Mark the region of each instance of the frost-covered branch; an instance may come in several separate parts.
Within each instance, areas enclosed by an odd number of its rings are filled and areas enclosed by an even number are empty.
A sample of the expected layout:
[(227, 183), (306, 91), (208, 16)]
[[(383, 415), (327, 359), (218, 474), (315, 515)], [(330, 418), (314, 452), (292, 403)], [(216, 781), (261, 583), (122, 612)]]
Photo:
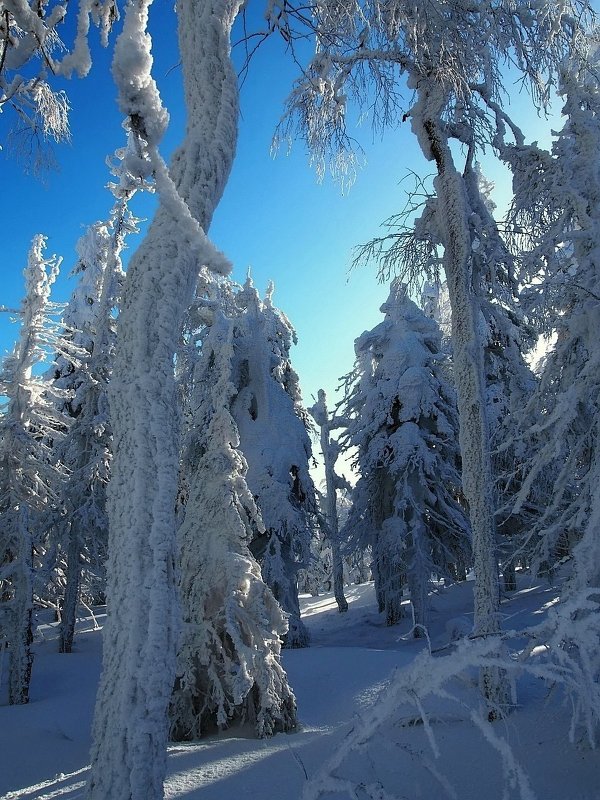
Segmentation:
[[(74, 72), (80, 77), (86, 76), (92, 66), (89, 39), (90, 20), (101, 30), (101, 42), (105, 47), (108, 43), (108, 36), (113, 23), (119, 17), (115, 0), (79, 0), (76, 30), (71, 51), (67, 50), (58, 33), (58, 27), (64, 23), (67, 12), (67, 4), (62, 2), (34, 2), (30, 0), (0, 0), (0, 109), (10, 107), (17, 117), (19, 127), (15, 128), (11, 140), (12, 149), (29, 145), (33, 150), (38, 149), (34, 162), (34, 169), (43, 166), (43, 143), (50, 138), (56, 141), (68, 140), (70, 136), (68, 115), (70, 108), (67, 96), (63, 90), (55, 91), (51, 86), (52, 76), (63, 75), (70, 77)], [(26, 137), (25, 144), (18, 144), (21, 137)]]
[[(488, 745), (495, 750), (502, 768), (505, 797), (510, 790), (522, 800), (531, 800), (535, 797), (527, 772), (527, 765), (520, 761), (516, 747), (510, 742), (510, 728), (490, 725), (487, 708), (483, 707), (473, 695), (472, 673), (476, 670), (502, 668), (510, 674), (512, 682), (525, 674), (562, 692), (572, 710), (568, 738), (573, 745), (585, 740), (593, 748), (597, 742), (600, 719), (600, 702), (598, 646), (600, 641), (597, 619), (599, 610), (597, 594), (585, 592), (552, 606), (544, 623), (525, 631), (508, 632), (500, 636), (470, 638), (459, 641), (450, 655), (436, 656), (424, 651), (407, 667), (396, 671), (370, 710), (354, 724), (339, 748), (304, 789), (302, 800), (318, 800), (333, 793), (353, 797), (363, 797), (351, 768), (372, 748), (377, 750), (379, 736), (390, 737), (385, 725), (392, 724), (396, 732), (403, 727), (410, 727), (412, 742), (419, 735), (419, 755), (423, 769), (421, 774), (432, 778), (431, 791), (451, 797), (460, 797), (460, 787), (454, 787), (434, 764), (444, 750), (443, 738), (436, 735), (440, 723), (452, 712), (458, 715), (456, 722), (474, 726)], [(440, 721), (428, 709), (434, 699), (443, 703), (445, 716)], [(524, 650), (518, 649), (523, 637), (531, 644)], [(425, 750), (429, 749), (434, 760), (430, 763)], [(423, 736), (418, 734), (416, 726), (422, 726)], [(385, 780), (380, 788), (385, 792)]]

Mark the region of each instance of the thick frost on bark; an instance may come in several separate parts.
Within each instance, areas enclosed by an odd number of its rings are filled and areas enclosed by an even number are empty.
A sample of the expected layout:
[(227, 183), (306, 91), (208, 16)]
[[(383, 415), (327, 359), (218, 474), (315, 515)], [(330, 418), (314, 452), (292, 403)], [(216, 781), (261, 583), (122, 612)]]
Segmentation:
[(90, 800), (154, 800), (162, 797), (168, 733), (167, 709), (174, 683), (179, 618), (175, 593), (175, 512), (178, 472), (178, 414), (173, 362), (185, 312), (192, 299), (199, 268), (203, 264), (220, 271), (227, 268), (203, 236), (226, 184), (235, 151), (238, 119), (237, 80), (231, 64), (229, 34), (240, 4), (235, 0), (214, 0), (200, 5), (184, 0), (178, 5), (180, 45), (188, 119), (186, 140), (173, 159), (171, 182), (155, 149), (167, 121), (150, 74), (150, 42), (145, 30), (148, 3), (132, 1), (127, 7), (124, 31), (116, 49), (114, 71), (119, 87), (121, 108), (128, 118), (140, 152), (124, 166), (142, 177), (154, 174), (162, 203), (146, 237), (129, 266), (122, 299), (110, 397), (115, 450), (108, 505), (110, 526), (104, 665), (96, 708), (91, 775), (87, 793)]
[[(443, 234), (444, 256), (443, 262), (452, 310), (453, 368), (459, 408), (463, 485), (469, 509), (473, 541), (473, 560), (476, 579), (474, 591), (474, 634), (485, 636), (500, 631), (498, 568), (495, 538), (494, 502), (483, 359), (482, 321), (481, 310), (472, 282), (472, 240), (468, 225), (471, 211), (463, 178), (456, 169), (440, 117), (447, 99), (438, 85), (421, 87), (413, 117), (413, 123), (421, 138), (426, 137), (429, 156), (436, 160), (438, 172), (434, 184), (439, 202), (438, 223)], [(508, 686), (498, 673), (487, 669), (482, 671), (481, 680), (484, 694), (491, 704), (501, 709), (509, 705)]]
[(245, 479), (246, 463), (239, 451), (239, 436), (229, 408), (236, 389), (233, 380), (235, 322), (217, 309), (212, 324), (203, 335), (199, 360), (194, 370), (192, 398), (193, 415), (184, 466), (190, 491), (179, 535), (180, 596), (183, 609), (183, 633), (178, 658), (177, 680), (170, 710), (172, 737), (177, 740), (194, 739), (237, 722), (252, 724), (258, 737), (295, 728), (295, 700), (280, 662), (281, 639), (287, 631), (287, 620), (269, 588), (262, 581), (259, 566), (248, 549), (254, 529), (265, 530)]
[(0, 377), (0, 389), (9, 401), (0, 421), (0, 649), (8, 645), (9, 665), (8, 670), (9, 702), (16, 704), (28, 703), (33, 658), (31, 654), (33, 598), (34, 553), (40, 546), (40, 516), (56, 495), (60, 472), (50, 466), (47, 441), (58, 437), (62, 422), (49, 397), (43, 380), (33, 375), (33, 368), (45, 355), (45, 348), (57, 343), (53, 333), (55, 327), (49, 318), (51, 307), (49, 300), (51, 286), (58, 273), (59, 258), (44, 259), (45, 237), (38, 235), (33, 240), (25, 271), (26, 295), (22, 305), (20, 337), (12, 354), (5, 360)]
[(341, 437), (343, 445), (356, 447), (360, 476), (353, 493), (354, 504), (345, 528), (356, 546), (373, 545), (373, 569), (379, 606), (389, 625), (400, 619), (403, 589), (409, 588), (419, 634), (427, 623), (427, 592), (432, 574), (456, 577), (463, 574), (470, 557), (469, 528), (465, 510), (459, 503), (460, 491), (459, 454), (456, 442), (458, 423), (453, 390), (443, 375), (444, 356), (440, 351), (440, 334), (435, 322), (425, 317), (407, 296), (405, 286), (399, 281), (394, 281), (389, 298), (382, 307), (386, 319), (372, 331), (364, 332), (354, 344), (358, 363), (348, 382), (342, 413), (347, 427)]

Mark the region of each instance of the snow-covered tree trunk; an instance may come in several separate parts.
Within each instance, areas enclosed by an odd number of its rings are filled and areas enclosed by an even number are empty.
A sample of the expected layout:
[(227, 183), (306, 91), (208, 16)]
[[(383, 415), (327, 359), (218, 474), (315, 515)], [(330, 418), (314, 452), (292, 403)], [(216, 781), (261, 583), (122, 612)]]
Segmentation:
[[(230, 30), (240, 5), (239, 0), (210, 0), (200, 3), (184, 0), (178, 4), (180, 46), (188, 114), (187, 139), (174, 157), (171, 175), (192, 216), (186, 228), (176, 216), (179, 198), (161, 193), (161, 205), (146, 238), (129, 265), (122, 301), (110, 397), (115, 449), (109, 500), (110, 529), (107, 598), (109, 609), (104, 642), (104, 667), (97, 701), (88, 796), (91, 800), (155, 800), (163, 797), (168, 731), (167, 710), (175, 678), (178, 623), (174, 573), (176, 529), (175, 514), (178, 474), (178, 414), (173, 362), (184, 314), (192, 299), (199, 266), (199, 253), (190, 240), (194, 220), (206, 231), (226, 183), (235, 153), (238, 120), (237, 79), (230, 60)], [(123, 37), (117, 45), (114, 71), (121, 90), (121, 106), (141, 139), (155, 146), (159, 122), (148, 74), (129, 75), (131, 65), (149, 71), (149, 42), (144, 30), (147, 2), (131, 2), (127, 9)]]
[[(426, 526), (421, 515), (416, 514), (413, 509), (408, 515), (408, 523), (411, 533), (409, 548), (410, 554), (410, 567), (407, 571), (406, 579), (410, 595), (414, 618), (413, 636), (418, 639), (425, 634), (429, 620), (429, 608), (428, 595), (431, 559), (425, 551), (424, 543), (426, 542)], [(428, 489), (423, 484), (417, 470), (413, 470), (407, 475), (406, 484), (418, 508), (425, 504), (424, 497)]]
[[(463, 179), (456, 169), (448, 142), (441, 123), (441, 113), (447, 100), (441, 86), (424, 82), (419, 88), (419, 98), (412, 113), (413, 125), (427, 157), (436, 161), (438, 173), (434, 185), (439, 201), (438, 221), (444, 236), (444, 264), (452, 313), (453, 364), (459, 411), (463, 485), (468, 504), (472, 530), (472, 546), (475, 576), (474, 599), (474, 634), (482, 637), (500, 631), (498, 566), (496, 554), (493, 489), (483, 363), (483, 343), (481, 339), (481, 312), (471, 282), (471, 260), (472, 244), (468, 226), (469, 208)], [(500, 670), (483, 668), (480, 678), (484, 695), (494, 709), (505, 709), (510, 703), (509, 687), (505, 676)]]
[(68, 541), (65, 566), (66, 580), (64, 595), (61, 605), (61, 623), (59, 641), (59, 653), (71, 653), (75, 629), (77, 607), (81, 573), (80, 564), (81, 548), (81, 532), (76, 520), (72, 520), (68, 529)]
[(24, 504), (18, 511), (18, 550), (15, 554), (15, 560), (19, 565), (17, 578), (13, 583), (13, 602), (10, 612), (12, 618), (10, 648), (9, 691), (9, 704), (25, 704), (29, 702), (29, 691), (33, 661), (31, 646), (33, 638), (32, 626), (33, 604), (32, 578), (33, 574), (33, 541), (29, 528), (29, 516), (27, 508)]
[[(343, 561), (340, 548), (335, 485), (335, 476), (333, 467), (330, 463), (326, 463), (326, 474), (327, 496), (326, 500), (327, 508), (327, 521), (332, 552), (332, 571), (334, 594), (338, 608), (340, 613), (348, 611), (348, 603), (345, 597), (344, 592)], [(326, 434), (328, 440), (330, 437)]]
[(327, 407), (325, 391), (321, 389), (318, 393), (318, 402), (308, 410), (320, 428), (320, 440), (324, 463), (326, 487), (326, 511), (327, 533), (332, 548), (332, 574), (335, 599), (340, 613), (348, 611), (348, 604), (344, 594), (343, 561), (340, 548), (338, 515), (337, 508), (337, 485), (338, 481), (335, 471), (335, 463), (339, 450), (331, 441), (330, 434), (330, 419)]

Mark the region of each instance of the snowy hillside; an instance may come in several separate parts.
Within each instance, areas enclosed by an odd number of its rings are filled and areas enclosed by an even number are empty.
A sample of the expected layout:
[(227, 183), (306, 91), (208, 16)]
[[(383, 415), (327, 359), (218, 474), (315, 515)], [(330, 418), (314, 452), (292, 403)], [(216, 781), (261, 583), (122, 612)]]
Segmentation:
[[(259, 741), (251, 737), (251, 732), (238, 729), (194, 743), (170, 745), (166, 798), (192, 800), (228, 800), (232, 798), (267, 798), (286, 800), (307, 797), (407, 800), (449, 798), (472, 800), (526, 797), (541, 800), (598, 800), (600, 796), (600, 754), (582, 743), (569, 745), (570, 710), (558, 691), (528, 677), (519, 683), (519, 707), (507, 720), (489, 725), (491, 731), (509, 740), (529, 779), (522, 778), (520, 791), (505, 784), (497, 752), (469, 720), (471, 704), (478, 701), (468, 678), (452, 686), (464, 705), (438, 698), (425, 701), (429, 725), (424, 725), (417, 708), (381, 706), (379, 716), (392, 712), (364, 747), (359, 734), (369, 731), (378, 698), (384, 694), (392, 670), (409, 666), (428, 643), (410, 638), (410, 620), (388, 628), (376, 610), (372, 584), (348, 587), (349, 613), (339, 615), (332, 595), (301, 598), (303, 618), (312, 636), (311, 648), (284, 651), (284, 664), (297, 697), (301, 725), (297, 733)], [(100, 668), (101, 635), (90, 616), (81, 619), (72, 654), (58, 654), (55, 625), (40, 623), (30, 705), (8, 707), (4, 695), (0, 707), (0, 796), (4, 800), (72, 800), (82, 797), (87, 776), (91, 721)], [(452, 637), (468, 630), (472, 623), (467, 610), (472, 607), (471, 582), (440, 590), (433, 597), (430, 632), (432, 649), (440, 659), (453, 649)], [(540, 582), (531, 585), (521, 576), (519, 591), (501, 603), (505, 629), (519, 630), (539, 622), (556, 599), (557, 589)], [(335, 758), (340, 747), (358, 744), (346, 758)], [(427, 736), (431, 733), (439, 753), (437, 759)], [(96, 615), (99, 626), (105, 620), (102, 608)]]

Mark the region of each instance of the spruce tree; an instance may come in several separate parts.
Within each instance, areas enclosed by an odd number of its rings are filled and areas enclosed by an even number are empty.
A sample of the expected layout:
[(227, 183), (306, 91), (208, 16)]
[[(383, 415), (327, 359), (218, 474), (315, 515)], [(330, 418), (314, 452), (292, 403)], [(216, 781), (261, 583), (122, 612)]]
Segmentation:
[(308, 414), (303, 408), (297, 375), (291, 366), (290, 349), (296, 335), (286, 316), (272, 305), (272, 286), (262, 301), (249, 278), (242, 290), (236, 293), (235, 300), (239, 315), (237, 321), (235, 382), (237, 391), (231, 407), (240, 435), (240, 447), (248, 464), (247, 482), (262, 516), (265, 532), (254, 537), (250, 548), (261, 563), (264, 578), (289, 618), (289, 630), (285, 638), (286, 647), (302, 647), (308, 643), (308, 633), (300, 618), (298, 595), (298, 570), (307, 565), (310, 555), (311, 538), (317, 525), (317, 511), (314, 486), (309, 473), (311, 450)]
[(346, 428), (340, 437), (344, 446), (357, 448), (356, 466), (360, 475), (353, 493), (353, 505), (345, 528), (357, 548), (371, 545), (373, 552), (373, 568), (378, 605), (390, 626), (402, 617), (403, 590), (409, 590), (415, 612), (416, 636), (426, 627), (428, 607), (427, 592), (433, 575), (452, 577), (463, 573), (470, 560), (470, 532), (461, 492), (458, 423), (454, 392), (444, 376), (439, 330), (435, 322), (425, 317), (409, 298), (405, 286), (396, 280), (382, 309), (385, 320), (373, 329), (362, 334), (355, 342), (356, 364), (346, 383), (346, 396), (340, 412), (346, 418)]
[(109, 481), (113, 447), (107, 396), (114, 352), (119, 285), (123, 278), (121, 256), (128, 234), (137, 232), (137, 220), (127, 207), (133, 195), (145, 184), (133, 179), (123, 164), (132, 153), (131, 139), (126, 147), (118, 151), (111, 167), (116, 180), (108, 185), (116, 199), (107, 221), (92, 225), (76, 245), (79, 259), (73, 272), (79, 279), (63, 317), (64, 337), (71, 345), (72, 355), (58, 353), (48, 376), (61, 394), (60, 411), (71, 419), (67, 433), (56, 454), (69, 470), (69, 481), (65, 484), (62, 499), (64, 510), (61, 541), (65, 562), (65, 584), (61, 607), (61, 630), (59, 647), (62, 652), (71, 652), (78, 599), (83, 589), (82, 580), (87, 584), (85, 590), (90, 601), (103, 599), (105, 586), (104, 564), (107, 556), (108, 524), (106, 509), (106, 489)]
[(65, 426), (65, 420), (57, 413), (46, 383), (34, 370), (50, 349), (58, 344), (55, 322), (52, 317), (54, 307), (50, 300), (50, 288), (57, 276), (60, 260), (56, 256), (44, 257), (46, 239), (39, 234), (33, 239), (25, 272), (26, 294), (22, 304), (20, 336), (12, 354), (5, 359), (0, 378), (0, 385), (7, 400), (6, 410), (0, 417), (0, 644), (8, 647), (9, 663), (8, 676), (9, 704), (23, 704), (28, 702), (33, 658), (32, 654), (35, 565), (44, 548), (44, 529), (48, 527), (49, 513), (56, 508), (63, 472), (58, 464), (52, 465), (50, 444), (58, 439)]
[(178, 537), (179, 589), (183, 615), (183, 631), (178, 657), (177, 681), (170, 709), (172, 738), (192, 739), (240, 721), (252, 724), (258, 737), (295, 727), (295, 700), (280, 662), (281, 639), (288, 629), (286, 617), (260, 575), (260, 567), (248, 549), (255, 530), (265, 531), (261, 517), (246, 483), (246, 463), (239, 449), (239, 434), (230, 410), (236, 387), (232, 379), (235, 367), (236, 321), (217, 308), (202, 334), (199, 357), (193, 369), (191, 406), (194, 410), (186, 440), (183, 468), (189, 492)]

